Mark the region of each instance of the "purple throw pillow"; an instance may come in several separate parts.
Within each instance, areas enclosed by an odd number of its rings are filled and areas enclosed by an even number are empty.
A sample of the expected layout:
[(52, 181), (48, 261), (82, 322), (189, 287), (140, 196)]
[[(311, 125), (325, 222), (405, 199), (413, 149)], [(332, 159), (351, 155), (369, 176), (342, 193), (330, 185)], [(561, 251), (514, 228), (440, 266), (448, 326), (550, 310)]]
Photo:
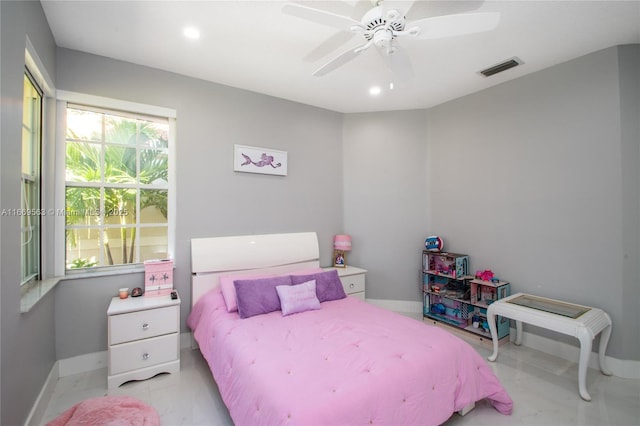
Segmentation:
[(291, 276), (291, 281), (293, 285), (302, 283), (313, 280), (316, 280), (316, 293), (320, 302), (342, 299), (346, 297), (346, 293), (338, 275), (337, 269), (326, 271), (308, 275), (295, 275)]
[(264, 274), (258, 275), (245, 274), (241, 275), (236, 275), (222, 276), (219, 278), (220, 286), (228, 313), (229, 312), (235, 312), (238, 310), (235, 286), (234, 283), (237, 280), (245, 280), (252, 279), (252, 280), (270, 277), (274, 276), (274, 274)]
[(238, 310), (240, 318), (246, 318), (257, 315), (276, 311), (281, 309), (280, 302), (276, 288), (278, 286), (284, 285), (288, 286), (292, 284), (290, 276), (276, 276), (259, 279), (235, 280), (234, 284), (236, 291)]
[(283, 316), (302, 312), (310, 310), (316, 310), (320, 309), (320, 303), (316, 295), (316, 282), (312, 280), (298, 285), (289, 285), (277, 286), (276, 289), (280, 300)]

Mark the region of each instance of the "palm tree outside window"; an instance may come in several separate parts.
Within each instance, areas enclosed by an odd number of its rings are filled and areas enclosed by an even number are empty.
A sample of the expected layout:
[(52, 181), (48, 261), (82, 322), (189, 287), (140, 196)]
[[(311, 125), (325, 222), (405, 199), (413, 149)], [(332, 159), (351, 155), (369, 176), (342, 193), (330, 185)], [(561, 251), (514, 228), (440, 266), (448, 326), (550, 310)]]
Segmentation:
[(140, 263), (146, 260), (168, 257), (169, 125), (168, 119), (70, 104), (67, 108), (65, 189), (66, 269), (74, 269)]

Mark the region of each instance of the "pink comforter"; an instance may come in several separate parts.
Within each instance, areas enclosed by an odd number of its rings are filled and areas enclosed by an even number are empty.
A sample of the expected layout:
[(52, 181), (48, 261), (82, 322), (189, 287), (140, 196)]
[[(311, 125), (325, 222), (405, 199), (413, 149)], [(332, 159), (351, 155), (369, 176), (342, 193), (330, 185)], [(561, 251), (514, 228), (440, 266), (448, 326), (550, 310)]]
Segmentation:
[(511, 414), (512, 400), (486, 363), (470, 345), (446, 331), (351, 298), (321, 303), (321, 309), (283, 317), (279, 311), (240, 320), (237, 312), (227, 313), (220, 290), (212, 290), (193, 307), (188, 323), (210, 368), (235, 425), (283, 424), (302, 425), (345, 425), (368, 424), (403, 425), (438, 425), (447, 420), (452, 414), (473, 402), (487, 398), (500, 413)]

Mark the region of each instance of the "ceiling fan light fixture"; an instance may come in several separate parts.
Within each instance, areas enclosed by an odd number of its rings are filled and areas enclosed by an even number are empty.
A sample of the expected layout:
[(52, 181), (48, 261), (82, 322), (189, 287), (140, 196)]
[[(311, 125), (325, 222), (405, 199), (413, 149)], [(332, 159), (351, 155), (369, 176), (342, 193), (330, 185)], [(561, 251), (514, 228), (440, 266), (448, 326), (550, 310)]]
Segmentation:
[(384, 47), (387, 48), (389, 47), (393, 38), (393, 35), (391, 31), (385, 30), (378, 30), (374, 35), (373, 40), (375, 45), (380, 48)]

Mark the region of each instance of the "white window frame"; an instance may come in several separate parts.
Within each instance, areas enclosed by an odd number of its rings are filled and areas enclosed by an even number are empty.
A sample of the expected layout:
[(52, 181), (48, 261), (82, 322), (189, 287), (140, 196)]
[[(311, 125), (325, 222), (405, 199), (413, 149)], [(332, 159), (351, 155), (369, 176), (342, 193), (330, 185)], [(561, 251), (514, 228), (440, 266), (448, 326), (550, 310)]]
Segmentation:
[[(41, 163), (40, 182), (40, 209), (48, 212), (53, 205), (55, 188), (54, 181), (54, 163), (56, 139), (55, 134), (56, 110), (55, 95), (56, 91), (51, 78), (28, 36), (25, 37), (25, 66), (38, 86), (42, 91), (41, 147), (40, 158)], [(53, 288), (60, 278), (55, 268), (54, 252), (55, 242), (54, 217), (42, 214), (40, 226), (40, 274), (39, 279), (30, 281), (21, 286), (20, 312), (26, 313)]]
[[(29, 143), (31, 144), (29, 161), (31, 172), (26, 174), (22, 168), (24, 164), (21, 164), (21, 200), (22, 220), (26, 220), (27, 226), (21, 226), (21, 286), (40, 279), (42, 275), (41, 255), (43, 251), (41, 244), (41, 228), (42, 164), (43, 160), (42, 149), (43, 134), (42, 130), (44, 119), (43, 113), (45, 100), (43, 92), (28, 66), (25, 66), (25, 76), (39, 97), (37, 111), (32, 111), (32, 122), (25, 127), (24, 116), (22, 121), (23, 131), (23, 149), (21, 163), (25, 162), (24, 153), (24, 132), (27, 131), (31, 135)], [(31, 264), (35, 267), (29, 270), (25, 276), (25, 264)], [(28, 200), (33, 191), (35, 200)], [(27, 246), (27, 254), (25, 257), (23, 249)], [(25, 96), (22, 101), (27, 101)]]
[[(176, 110), (168, 108), (79, 93), (57, 90), (57, 133), (56, 140), (60, 143), (56, 143), (56, 186), (55, 209), (60, 212), (65, 210), (66, 131), (66, 109), (69, 104), (75, 104), (91, 106), (104, 109), (167, 118), (169, 123), (168, 164), (168, 204), (167, 208), (168, 216), (168, 252), (169, 258), (174, 258), (175, 243), (176, 195), (175, 163), (176, 141)], [(55, 215), (56, 243), (56, 273), (68, 277), (76, 277), (110, 275), (140, 271), (144, 269), (143, 264), (132, 264), (101, 266), (77, 270), (66, 270), (65, 263), (66, 250), (65, 219), (64, 215)]]

